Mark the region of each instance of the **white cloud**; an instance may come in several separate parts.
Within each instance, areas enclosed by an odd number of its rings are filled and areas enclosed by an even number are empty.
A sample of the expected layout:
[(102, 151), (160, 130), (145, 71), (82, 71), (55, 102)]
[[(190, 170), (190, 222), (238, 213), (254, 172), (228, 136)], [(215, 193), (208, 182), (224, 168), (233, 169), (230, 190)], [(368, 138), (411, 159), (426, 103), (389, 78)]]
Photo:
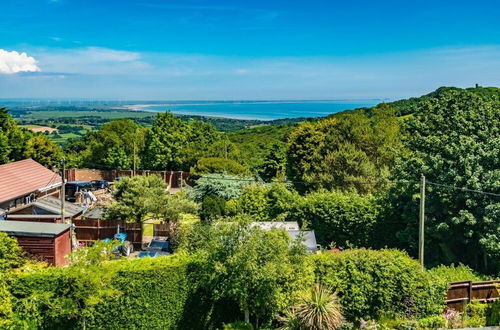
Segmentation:
[(57, 72), (79, 74), (118, 74), (135, 73), (139, 72), (149, 65), (141, 60), (141, 55), (136, 52), (118, 50), (96, 47), (85, 47), (83, 48), (63, 49), (59, 48), (51, 49), (34, 49), (33, 51), (44, 68), (44, 71), (51, 72)]
[(20, 72), (36, 72), (41, 70), (37, 65), (37, 61), (33, 57), (29, 56), (25, 53), (19, 53), (16, 51), (7, 51), (0, 48), (0, 73), (7, 74), (14, 74)]

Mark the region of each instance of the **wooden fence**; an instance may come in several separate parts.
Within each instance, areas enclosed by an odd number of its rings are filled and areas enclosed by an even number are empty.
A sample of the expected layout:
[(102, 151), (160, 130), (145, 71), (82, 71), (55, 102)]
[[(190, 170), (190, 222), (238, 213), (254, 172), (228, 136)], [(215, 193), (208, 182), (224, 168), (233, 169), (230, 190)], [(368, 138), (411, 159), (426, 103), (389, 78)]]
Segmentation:
[(468, 281), (450, 283), (447, 293), (446, 304), (448, 308), (452, 308), (458, 311), (463, 311), (465, 305), (473, 300), (476, 300), (483, 303), (487, 303), (499, 299), (500, 280), (495, 280), (493, 281), (476, 282)]
[[(134, 248), (138, 249), (142, 247), (143, 240), (142, 231), (142, 224), (132, 223), (128, 223), (120, 221), (87, 219), (89, 220), (77, 220), (73, 221), (77, 240), (84, 243), (93, 242), (97, 240), (102, 240), (108, 238), (112, 238), (117, 233), (119, 228), (121, 232), (127, 232), (127, 240), (134, 244)], [(153, 224), (153, 232), (155, 237), (165, 237), (169, 238), (173, 236), (175, 228), (170, 224)]]
[(117, 233), (119, 228), (121, 232), (127, 232), (127, 240), (134, 244), (134, 248), (140, 248), (142, 245), (142, 224), (131, 223), (109, 220), (77, 220), (72, 223), (75, 225), (75, 231), (77, 240), (81, 242), (86, 243), (107, 238), (112, 238)]
[(190, 174), (189, 172), (177, 171), (164, 171), (142, 170), (133, 171), (131, 170), (109, 170), (87, 169), (66, 169), (65, 174), (68, 181), (83, 181), (100, 180), (115, 181), (117, 177), (131, 177), (135, 175), (153, 175), (151, 174), (159, 175), (171, 189), (180, 188), (183, 182), (189, 178)]

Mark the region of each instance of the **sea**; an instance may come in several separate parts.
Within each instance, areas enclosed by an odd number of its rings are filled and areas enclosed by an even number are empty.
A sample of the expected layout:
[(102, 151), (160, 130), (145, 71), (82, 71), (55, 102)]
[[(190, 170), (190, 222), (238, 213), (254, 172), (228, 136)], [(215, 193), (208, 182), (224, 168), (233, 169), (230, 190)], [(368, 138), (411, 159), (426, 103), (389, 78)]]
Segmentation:
[(132, 109), (144, 111), (159, 112), (170, 111), (176, 114), (208, 116), (238, 119), (257, 120), (272, 120), (290, 118), (302, 118), (323, 117), (328, 115), (346, 110), (373, 106), (382, 102), (384, 100), (340, 100), (336, 101), (214, 101), (192, 102), (172, 102), (161, 104), (140, 104), (128, 106)]

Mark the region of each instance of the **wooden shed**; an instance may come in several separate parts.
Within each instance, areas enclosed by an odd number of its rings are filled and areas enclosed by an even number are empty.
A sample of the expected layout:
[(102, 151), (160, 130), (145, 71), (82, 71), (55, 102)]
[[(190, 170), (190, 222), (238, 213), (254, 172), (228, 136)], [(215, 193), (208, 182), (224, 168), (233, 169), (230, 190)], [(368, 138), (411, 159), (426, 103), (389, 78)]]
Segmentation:
[(70, 232), (71, 224), (62, 224), (38, 222), (18, 221), (6, 221), (4, 220), (0, 222), (0, 232), (4, 232), (10, 236), (15, 237), (20, 245), (28, 254), (45, 261), (53, 265), (58, 266), (66, 265), (68, 261), (65, 257), (71, 252), (71, 236)]

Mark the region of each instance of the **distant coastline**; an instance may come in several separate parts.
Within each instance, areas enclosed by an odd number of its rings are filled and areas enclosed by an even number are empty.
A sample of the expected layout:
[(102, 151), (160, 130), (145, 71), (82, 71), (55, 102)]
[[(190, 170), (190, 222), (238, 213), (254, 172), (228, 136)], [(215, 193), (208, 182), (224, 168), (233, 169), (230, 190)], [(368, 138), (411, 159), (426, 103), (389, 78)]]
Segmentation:
[(175, 114), (247, 120), (262, 120), (267, 121), (279, 119), (294, 118), (305, 118), (322, 117), (343, 111), (364, 107), (371, 107), (381, 102), (381, 100), (344, 100), (332, 101), (312, 100), (310, 101), (198, 101), (194, 101), (155, 103), (144, 103), (123, 105), (123, 108), (132, 111), (159, 112), (170, 111)]

